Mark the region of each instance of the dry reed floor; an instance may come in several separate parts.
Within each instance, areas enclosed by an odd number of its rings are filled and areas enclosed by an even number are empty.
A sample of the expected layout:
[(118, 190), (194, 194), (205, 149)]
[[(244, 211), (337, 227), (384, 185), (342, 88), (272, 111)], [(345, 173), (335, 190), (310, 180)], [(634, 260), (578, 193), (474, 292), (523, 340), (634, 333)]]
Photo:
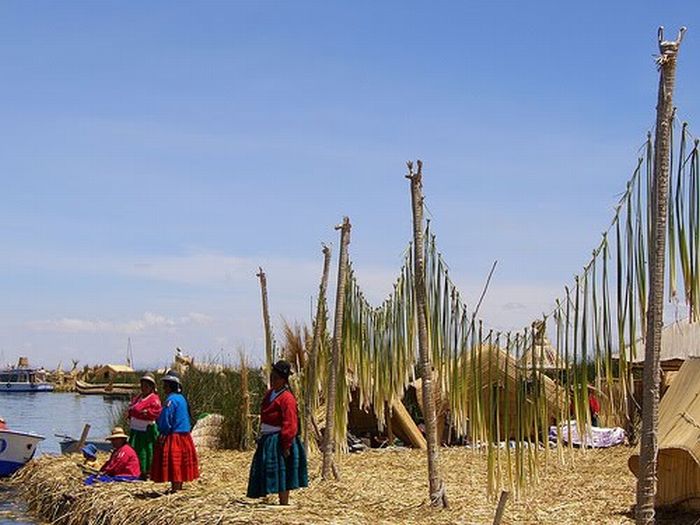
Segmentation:
[[(226, 452), (206, 452), (200, 456), (202, 477), (177, 495), (164, 495), (165, 486), (151, 483), (111, 484), (94, 487), (83, 487), (76, 457), (43, 457), (31, 463), (15, 480), (27, 499), (31, 509), (46, 520), (65, 525), (207, 524), (262, 523), (305, 524), (317, 523), (388, 524), (420, 523), (425, 524), (491, 524), (496, 502), (486, 497), (486, 458), (464, 449), (453, 448), (441, 450), (441, 465), (447, 485), (450, 509), (434, 510), (426, 505), (427, 479), (424, 453), (406, 449), (378, 451), (342, 456), (339, 461), (342, 480), (323, 484), (318, 479), (319, 457), (310, 459), (310, 488), (292, 493), (293, 507), (284, 508), (244, 498), (251, 453)], [(517, 502), (509, 500), (503, 524), (610, 524), (633, 523), (631, 508), (634, 501), (635, 482), (626, 465), (631, 449), (619, 448), (573, 454), (574, 469), (561, 465), (551, 455), (548, 467), (541, 469), (540, 483), (531, 487), (530, 493)], [(659, 523), (690, 524), (700, 517), (667, 514)]]

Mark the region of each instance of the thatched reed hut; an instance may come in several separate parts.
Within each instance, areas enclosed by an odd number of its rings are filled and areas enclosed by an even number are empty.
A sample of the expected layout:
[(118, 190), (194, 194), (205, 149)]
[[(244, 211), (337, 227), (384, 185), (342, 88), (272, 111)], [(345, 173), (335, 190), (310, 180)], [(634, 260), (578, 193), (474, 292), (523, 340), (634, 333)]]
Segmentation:
[[(656, 507), (676, 506), (696, 512), (700, 510), (700, 357), (691, 357), (686, 359), (659, 406), (658, 446), (659, 448), (657, 470), (658, 480), (656, 499)], [(639, 467), (639, 455), (633, 455), (628, 462), (633, 474), (638, 475)]]

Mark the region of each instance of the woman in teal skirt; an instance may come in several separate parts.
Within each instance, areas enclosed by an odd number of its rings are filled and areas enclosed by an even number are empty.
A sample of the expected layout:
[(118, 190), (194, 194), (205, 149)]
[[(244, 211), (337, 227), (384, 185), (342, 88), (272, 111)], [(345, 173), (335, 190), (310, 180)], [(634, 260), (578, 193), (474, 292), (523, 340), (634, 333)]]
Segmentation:
[(280, 505), (289, 505), (289, 491), (308, 486), (307, 460), (304, 448), (298, 436), (299, 425), (296, 399), (290, 390), (288, 380), (291, 373), (291, 366), (285, 361), (281, 360), (274, 364), (270, 376), (271, 387), (264, 396), (260, 412), (261, 422), (261, 434), (251, 466), (247, 494), (251, 498), (259, 498), (278, 493)]

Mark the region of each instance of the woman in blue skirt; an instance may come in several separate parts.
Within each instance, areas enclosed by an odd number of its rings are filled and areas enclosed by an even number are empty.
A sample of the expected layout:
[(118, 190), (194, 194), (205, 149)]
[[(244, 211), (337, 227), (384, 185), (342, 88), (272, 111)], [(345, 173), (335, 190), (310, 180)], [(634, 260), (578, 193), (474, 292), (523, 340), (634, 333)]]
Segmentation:
[(280, 505), (289, 505), (289, 491), (308, 486), (307, 460), (304, 448), (298, 436), (299, 425), (296, 400), (289, 387), (288, 379), (291, 373), (291, 365), (285, 361), (281, 360), (272, 366), (270, 377), (271, 388), (267, 391), (263, 399), (260, 412), (261, 434), (251, 466), (247, 494), (251, 498), (259, 498), (278, 493)]

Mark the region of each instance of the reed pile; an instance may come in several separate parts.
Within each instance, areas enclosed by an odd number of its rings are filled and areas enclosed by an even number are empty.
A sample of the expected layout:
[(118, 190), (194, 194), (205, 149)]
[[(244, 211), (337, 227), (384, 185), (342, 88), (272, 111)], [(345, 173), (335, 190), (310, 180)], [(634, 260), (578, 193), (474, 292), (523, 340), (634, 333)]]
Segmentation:
[[(320, 482), (320, 455), (310, 457), (311, 480), (309, 489), (292, 492), (292, 506), (284, 509), (274, 505), (275, 497), (266, 502), (244, 498), (252, 453), (231, 451), (203, 452), (200, 456), (202, 477), (175, 495), (164, 495), (167, 485), (148, 482), (107, 484), (90, 487), (83, 486), (77, 456), (42, 457), (30, 463), (13, 481), (33, 512), (56, 525), (194, 524), (278, 523), (283, 524), (338, 523), (369, 524), (419, 523), (427, 525), (454, 523), (491, 524), (496, 502), (486, 495), (486, 456), (459, 447), (441, 450), (440, 463), (450, 495), (450, 508), (440, 511), (429, 508), (426, 496), (425, 459), (424, 452), (408, 449), (375, 450), (361, 454), (342, 455), (337, 459), (343, 474), (340, 482)], [(630, 450), (621, 448), (591, 451), (573, 456), (574, 465), (565, 466), (554, 460), (542, 468), (539, 484), (532, 485), (520, 500), (508, 502), (503, 523), (557, 524), (562, 525), (586, 523), (608, 524), (633, 523), (634, 478), (626, 466)], [(659, 523), (694, 523), (689, 515), (663, 516)]]

